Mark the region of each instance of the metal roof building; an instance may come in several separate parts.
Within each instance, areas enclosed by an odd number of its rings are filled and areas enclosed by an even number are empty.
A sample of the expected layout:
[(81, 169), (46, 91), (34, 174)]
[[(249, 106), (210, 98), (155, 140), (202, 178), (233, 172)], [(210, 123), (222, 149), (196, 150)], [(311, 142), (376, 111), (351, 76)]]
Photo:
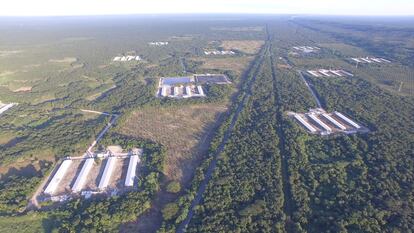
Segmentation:
[(335, 114), (336, 115), (346, 122), (358, 129), (362, 127), (361, 126), (344, 115), (339, 112), (334, 112)]
[(136, 177), (136, 170), (137, 164), (140, 160), (138, 155), (132, 155), (131, 157), (130, 155), (130, 160), (129, 162), (127, 174), (125, 182), (125, 186), (129, 186), (129, 187), (133, 186), (135, 177)]
[(332, 73), (340, 77), (342, 77), (343, 76), (340, 70), (331, 70)]
[(329, 132), (333, 130), (332, 129), (318, 118), (317, 116), (313, 114), (309, 114), (308, 116), (323, 128), (327, 131)]
[(187, 94), (190, 98), (192, 95), (191, 87), (190, 86), (186, 86), (185, 88), (186, 92), (186, 96)]
[(59, 184), (64, 177), (69, 168), (72, 163), (72, 160), (64, 160), (55, 174), (49, 183), (44, 192), (45, 193), (51, 195), (55, 192)]
[(84, 164), (73, 186), (72, 185), (72, 190), (73, 192), (77, 192), (81, 191), (85, 183), (88, 174), (92, 168), (94, 163), (94, 158), (90, 158), (86, 159)]
[(174, 89), (174, 96), (178, 96), (180, 93), (180, 88), (177, 86), (175, 86)]
[(162, 86), (161, 91), (161, 96), (166, 97), (167, 95), (167, 88), (170, 88), (166, 86)]
[(329, 70), (321, 69), (317, 70), (320, 71), (318, 72), (328, 77), (331, 77), (333, 75), (329, 74), (331, 72)]
[(200, 95), (204, 96), (205, 95), (203, 89), (201, 88), (203, 87), (199, 85), (198, 87), (197, 85), (197, 89), (199, 94)]
[(11, 103), (9, 104), (5, 104), (7, 105), (0, 106), (0, 114), (4, 113), (6, 111), (11, 108), (15, 105), (17, 105), (15, 103)]
[(300, 115), (296, 114), (293, 116), (301, 123), (310, 131), (312, 132), (312, 133), (317, 131), (316, 129), (301, 117)]
[(309, 70), (307, 72), (316, 77), (321, 77), (321, 76), (317, 71)]
[(322, 114), (324, 117), (336, 126), (342, 130), (346, 130), (346, 127), (342, 124), (340, 123), (329, 115), (327, 114)]
[(115, 157), (109, 157), (106, 164), (102, 177), (101, 176), (100, 182), (98, 188), (101, 190), (105, 189), (108, 185), (113, 171), (116, 163), (117, 158)]

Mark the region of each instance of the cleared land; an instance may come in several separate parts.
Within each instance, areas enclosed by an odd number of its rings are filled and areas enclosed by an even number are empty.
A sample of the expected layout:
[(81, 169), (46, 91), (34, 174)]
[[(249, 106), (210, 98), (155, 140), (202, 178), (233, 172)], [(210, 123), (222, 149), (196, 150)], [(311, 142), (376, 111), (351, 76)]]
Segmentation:
[(167, 150), (165, 173), (168, 179), (177, 180), (186, 183), (191, 179), (195, 168), (198, 164), (202, 156), (208, 150), (208, 145), (206, 132), (211, 131), (219, 115), (227, 109), (224, 105), (201, 104), (190, 106), (181, 106), (165, 108), (145, 108), (132, 114), (121, 128), (122, 133), (136, 137), (153, 140), (165, 146)]
[(221, 45), (224, 49), (229, 50), (238, 50), (242, 52), (250, 54), (254, 54), (257, 53), (260, 48), (264, 43), (264, 41), (256, 40), (225, 40), (227, 41), (223, 41)]
[(200, 68), (205, 69), (215, 69), (228, 70), (232, 70), (236, 72), (236, 73), (240, 75), (248, 64), (253, 58), (253, 56), (249, 56), (245, 57), (239, 57), (217, 58), (196, 58), (192, 59), (195, 61), (199, 61), (203, 62), (203, 63)]

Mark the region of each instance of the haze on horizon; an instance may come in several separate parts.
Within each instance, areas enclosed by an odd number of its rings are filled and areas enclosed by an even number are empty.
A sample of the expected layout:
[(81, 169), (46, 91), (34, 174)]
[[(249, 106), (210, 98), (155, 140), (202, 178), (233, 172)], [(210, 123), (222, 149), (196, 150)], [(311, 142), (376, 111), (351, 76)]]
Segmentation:
[(60, 16), (83, 15), (102, 15), (135, 14), (169, 14), (192, 13), (239, 13), (262, 14), (304, 14), (327, 15), (373, 15), (396, 16), (414, 16), (414, 5), (412, 0), (393, 0), (395, 1), (383, 0), (372, 1), (364, 0), (298, 0), (226, 0), (228, 1), (216, 0), (203, 1), (176, 0), (172, 1), (164, 0), (85, 0), (15, 0), (3, 2), (0, 11), (0, 16)]

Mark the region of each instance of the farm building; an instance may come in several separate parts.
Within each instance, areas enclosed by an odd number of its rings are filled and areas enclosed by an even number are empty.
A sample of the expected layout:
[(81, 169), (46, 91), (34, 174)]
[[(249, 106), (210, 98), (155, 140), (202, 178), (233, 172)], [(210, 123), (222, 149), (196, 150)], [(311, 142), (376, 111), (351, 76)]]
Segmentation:
[(341, 69), (339, 70), (335, 70), (329, 69), (331, 70), (323, 69), (319, 69), (317, 70), (307, 70), (307, 73), (315, 77), (324, 77), (322, 76), (329, 77), (335, 77), (335, 76), (339, 77), (348, 76), (350, 77), (355, 76), (351, 73)]
[(129, 55), (127, 56), (118, 56), (114, 57), (113, 61), (131, 61), (135, 60), (136, 61), (140, 61), (142, 60), (140, 56), (133, 56)]
[(299, 115), (298, 114), (294, 114), (294, 117), (302, 124), (311, 132), (313, 132), (311, 133), (318, 131), (315, 128), (306, 121)]
[(109, 157), (107, 160), (107, 162), (102, 176), (101, 177), (98, 188), (101, 190), (103, 190), (108, 186), (112, 173), (114, 169), (115, 164), (117, 159), (116, 157)]
[(198, 94), (202, 96), (204, 96), (205, 95), (203, 90), (202, 86), (198, 85), (197, 88)]
[(348, 134), (359, 133), (365, 133), (370, 131), (365, 127), (361, 126), (352, 120), (342, 114), (338, 112), (328, 113), (324, 110), (320, 108), (315, 109), (311, 109), (308, 113), (300, 113), (288, 112), (288, 114), (298, 121), (309, 133), (315, 134), (326, 135), (342, 133)]
[(303, 53), (313, 53), (318, 51), (319, 50), (321, 49), (319, 47), (309, 46), (294, 46), (293, 49)]
[(149, 45), (158, 46), (164, 46), (169, 44), (169, 42), (166, 42), (161, 41), (157, 42), (149, 42)]
[(63, 160), (63, 161), (51, 180), (44, 191), (44, 193), (51, 195), (54, 193), (58, 186), (61, 180), (63, 179), (69, 168), (72, 163), (72, 160), (68, 160), (70, 159), (66, 160)]
[(177, 77), (164, 77), (160, 78), (159, 85), (156, 94), (157, 97), (182, 98), (201, 97), (205, 97), (206, 95), (201, 84), (205, 84), (209, 83), (216, 84), (231, 84), (226, 75), (220, 74), (195, 74), (191, 76)]
[(206, 55), (235, 55), (235, 52), (231, 50), (205, 50), (204, 53)]
[(127, 173), (125, 181), (125, 186), (130, 187), (134, 185), (134, 181), (136, 176), (136, 169), (137, 165), (140, 161), (139, 157), (140, 156), (136, 155), (129, 156), (131, 157), (130, 158)]
[(357, 58), (352, 58), (350, 59), (358, 63), (390, 63), (392, 62), (388, 60), (383, 58), (371, 57), (361, 57)]
[(325, 130), (328, 132), (331, 132), (332, 130), (331, 128), (322, 121), (314, 114), (309, 114), (308, 116), (313, 120), (320, 126)]
[(15, 103), (3, 104), (0, 102), (0, 115), (8, 110), (14, 106), (18, 104)]
[(336, 116), (337, 114), (337, 116), (342, 119), (354, 127), (358, 129), (362, 127), (361, 126), (344, 115), (342, 113), (338, 112), (334, 112)]
[(80, 192), (82, 189), (87, 179), (88, 175), (94, 164), (94, 158), (90, 158), (86, 159), (80, 173), (79, 173), (73, 186), (72, 187), (72, 191), (75, 192)]
[(340, 129), (342, 130), (346, 130), (346, 128), (343, 124), (339, 123), (339, 122), (329, 115), (325, 113), (321, 115), (323, 116), (328, 120), (331, 122)]

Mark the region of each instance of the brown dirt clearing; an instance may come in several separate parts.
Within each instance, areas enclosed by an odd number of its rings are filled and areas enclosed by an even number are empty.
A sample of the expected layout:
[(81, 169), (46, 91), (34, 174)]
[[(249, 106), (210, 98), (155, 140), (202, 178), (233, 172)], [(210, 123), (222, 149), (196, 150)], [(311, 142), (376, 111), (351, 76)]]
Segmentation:
[(135, 112), (127, 119), (125, 124), (121, 128), (121, 133), (155, 141), (165, 146), (167, 150), (165, 173), (168, 179), (177, 180), (183, 183), (189, 182), (193, 174), (194, 170), (203, 154), (207, 151), (208, 145), (206, 132), (211, 131), (220, 113), (227, 111), (225, 105), (203, 104), (189, 106), (179, 106), (163, 108), (155, 108), (149, 107)]

